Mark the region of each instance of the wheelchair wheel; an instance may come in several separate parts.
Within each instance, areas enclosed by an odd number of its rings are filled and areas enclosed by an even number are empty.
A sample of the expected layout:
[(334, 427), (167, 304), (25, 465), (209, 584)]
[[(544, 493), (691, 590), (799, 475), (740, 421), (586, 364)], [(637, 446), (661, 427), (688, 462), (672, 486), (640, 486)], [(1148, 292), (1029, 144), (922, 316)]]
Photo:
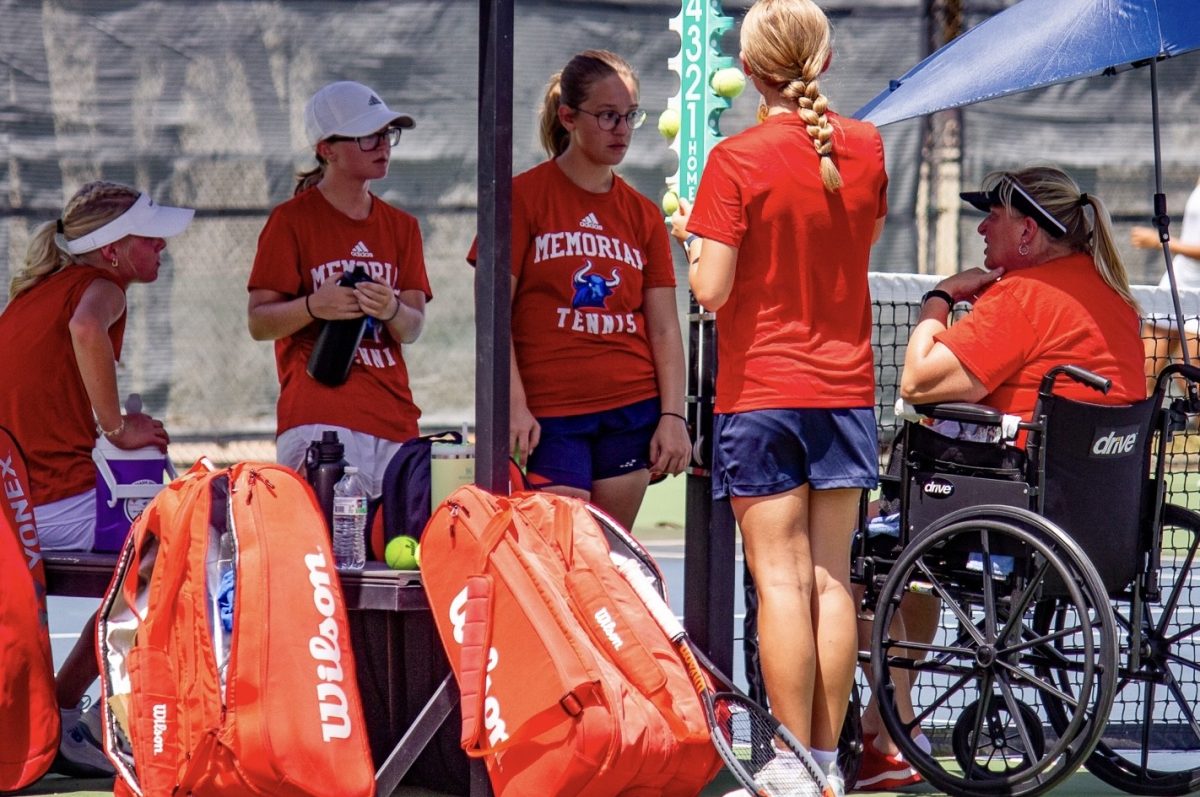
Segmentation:
[(847, 786), (853, 786), (857, 781), (862, 761), (863, 749), (863, 735), (861, 719), (862, 707), (858, 682), (853, 687), (846, 716), (843, 723), (837, 746), (837, 763)]
[[(1041, 720), (1033, 709), (1023, 702), (1016, 701), (1021, 721), (1015, 723), (1008, 714), (1008, 706), (1001, 695), (995, 694), (975, 700), (965, 708), (954, 725), (952, 736), (952, 748), (957, 762), (973, 781), (998, 777), (1032, 767), (1045, 753), (1045, 740)], [(1025, 749), (1021, 733), (1022, 728), (1029, 735), (1029, 751)]]
[[(1131, 617), (1132, 607), (1128, 601), (1114, 605), (1119, 628), (1120, 666), (1114, 703), (1102, 739), (1085, 764), (1102, 781), (1127, 792), (1142, 795), (1184, 795), (1200, 789), (1200, 648), (1200, 624), (1194, 610), (1200, 599), (1200, 585), (1194, 584), (1191, 574), (1200, 546), (1200, 514), (1170, 504), (1165, 508), (1160, 576), (1161, 600), (1143, 606), (1137, 618)], [(1075, 668), (1084, 654), (1071, 631), (1077, 627), (1077, 618), (1069, 608), (1057, 603), (1038, 612), (1041, 630), (1056, 637), (1055, 652), (1071, 664), (1056, 671), (1056, 680), (1066, 699), (1046, 701), (1047, 713), (1056, 729), (1065, 721), (1070, 702), (1077, 693)], [(1136, 669), (1132, 668), (1130, 631), (1136, 618), (1142, 637)]]
[[(1009, 795), (1027, 797), (1043, 793), (1070, 776), (1092, 751), (1104, 726), (1094, 718), (1105, 716), (1115, 690), (1116, 634), (1114, 618), (1098, 575), (1077, 545), (1056, 525), (1023, 509), (989, 505), (957, 511), (936, 522), (911, 541), (894, 564), (880, 592), (872, 638), (871, 683), (885, 725), (906, 758), (930, 784), (954, 795)], [(1058, 584), (1064, 604), (1089, 621), (1078, 641), (1087, 658), (1080, 660), (1074, 705), (1066, 707), (1064, 725), (1055, 738), (1048, 740), (1030, 706), (1042, 704), (1048, 694), (1060, 694), (1059, 688), (1035, 669), (1049, 658), (1050, 640), (1034, 629), (1034, 609), (1047, 583)], [(925, 646), (892, 636), (890, 623), (904, 594), (932, 594), (955, 619), (957, 627)], [(906, 723), (899, 715), (889, 669), (912, 668), (921, 684), (932, 687), (935, 697), (917, 709), (915, 720)], [(935, 738), (956, 723), (975, 705), (973, 718), (967, 720), (954, 756), (964, 767), (922, 751), (910, 737), (918, 725)], [(1003, 746), (1003, 760), (992, 757), (996, 746)], [(925, 658), (914, 664), (912, 652), (924, 652)]]

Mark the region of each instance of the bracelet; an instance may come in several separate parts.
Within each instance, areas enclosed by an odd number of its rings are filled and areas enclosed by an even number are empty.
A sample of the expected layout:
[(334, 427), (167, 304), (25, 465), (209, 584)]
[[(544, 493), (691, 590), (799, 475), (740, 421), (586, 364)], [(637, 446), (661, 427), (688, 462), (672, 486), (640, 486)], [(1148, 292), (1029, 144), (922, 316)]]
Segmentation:
[(304, 297), (304, 301), (306, 310), (310, 316), (314, 320), (318, 320), (311, 310), (309, 303), (310, 295), (306, 294)]
[(953, 297), (946, 291), (938, 289), (934, 289), (929, 291), (922, 296), (921, 303), (922, 307), (930, 298), (939, 298), (943, 300), (951, 307), (953, 307), (955, 303)]
[(688, 423), (687, 418), (683, 415), (678, 413), (672, 412), (660, 412), (660, 418), (665, 417), (673, 417), (678, 418), (682, 420), (687, 424)]
[(699, 236), (689, 233), (683, 240), (681, 243), (683, 249), (686, 255), (690, 255), (690, 248), (691, 244), (698, 240)]
[(122, 415), (120, 424), (115, 430), (106, 430), (100, 425), (99, 420), (97, 420), (96, 429), (107, 439), (111, 439), (120, 435), (125, 430), (126, 424), (126, 419), (124, 415)]
[(400, 310), (400, 301), (396, 298), (396, 306), (394, 311), (387, 319), (382, 319), (382, 323), (386, 324), (392, 321), (398, 314)]

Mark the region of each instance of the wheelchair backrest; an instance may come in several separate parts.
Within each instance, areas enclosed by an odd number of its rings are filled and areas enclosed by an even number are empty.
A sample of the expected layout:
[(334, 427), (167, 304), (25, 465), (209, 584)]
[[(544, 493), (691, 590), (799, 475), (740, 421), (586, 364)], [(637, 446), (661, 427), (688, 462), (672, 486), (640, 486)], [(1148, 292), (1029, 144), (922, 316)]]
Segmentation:
[(1149, 455), (1154, 421), (1159, 401), (1155, 396), (1131, 405), (1096, 405), (1053, 396), (1041, 399), (1034, 417), (1041, 420), (1042, 430), (1031, 435), (1029, 450), (1034, 468), (1039, 457), (1043, 460), (1040, 490), (1041, 513), (1065, 530), (1079, 543), (1112, 594), (1124, 588), (1143, 567), (1143, 532), (1149, 517)]

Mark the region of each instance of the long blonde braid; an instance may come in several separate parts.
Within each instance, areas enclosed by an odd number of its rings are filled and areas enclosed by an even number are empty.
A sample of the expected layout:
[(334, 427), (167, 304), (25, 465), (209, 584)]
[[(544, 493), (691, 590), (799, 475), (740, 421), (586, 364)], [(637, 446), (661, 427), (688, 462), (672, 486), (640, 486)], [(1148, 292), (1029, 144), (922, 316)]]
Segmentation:
[(820, 172), (823, 184), (830, 192), (840, 190), (842, 179), (833, 158), (833, 128), (828, 118), (829, 102), (820, 90), (818, 80), (831, 55), (831, 32), (827, 17), (812, 0), (757, 0), (747, 13), (741, 28), (740, 41), (743, 58), (752, 74), (764, 82), (778, 87), (782, 96), (797, 103), (799, 116), (804, 121), (820, 161)]

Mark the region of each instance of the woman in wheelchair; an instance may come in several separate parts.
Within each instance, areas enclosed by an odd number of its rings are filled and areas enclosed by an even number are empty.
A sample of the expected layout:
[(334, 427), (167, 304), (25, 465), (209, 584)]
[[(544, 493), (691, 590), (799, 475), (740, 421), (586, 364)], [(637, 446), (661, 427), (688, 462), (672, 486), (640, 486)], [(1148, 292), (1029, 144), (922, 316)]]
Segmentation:
[[(1139, 311), (1115, 243), (1109, 214), (1098, 197), (1082, 192), (1072, 178), (1056, 167), (1042, 166), (988, 175), (981, 191), (960, 194), (965, 201), (988, 214), (977, 229), (985, 241), (984, 265), (949, 276), (923, 297), (917, 324), (910, 335), (900, 382), (900, 397), (913, 405), (954, 401), (977, 402), (1028, 421), (1036, 403), (1040, 381), (1053, 366), (1075, 363), (1113, 382), (1106, 396), (1074, 381), (1063, 381), (1056, 394), (1094, 403), (1126, 404), (1146, 398)], [(875, 788), (893, 787), (920, 780), (888, 736), (873, 700), (863, 715), (864, 758), (858, 786)], [(938, 625), (939, 601), (931, 597), (908, 595), (901, 603), (898, 634), (920, 642), (931, 641)], [(912, 720), (911, 696), (901, 687), (895, 696), (898, 713)], [(972, 311), (948, 325), (948, 316), (957, 303), (973, 304)], [(898, 674), (899, 687), (909, 673)]]

